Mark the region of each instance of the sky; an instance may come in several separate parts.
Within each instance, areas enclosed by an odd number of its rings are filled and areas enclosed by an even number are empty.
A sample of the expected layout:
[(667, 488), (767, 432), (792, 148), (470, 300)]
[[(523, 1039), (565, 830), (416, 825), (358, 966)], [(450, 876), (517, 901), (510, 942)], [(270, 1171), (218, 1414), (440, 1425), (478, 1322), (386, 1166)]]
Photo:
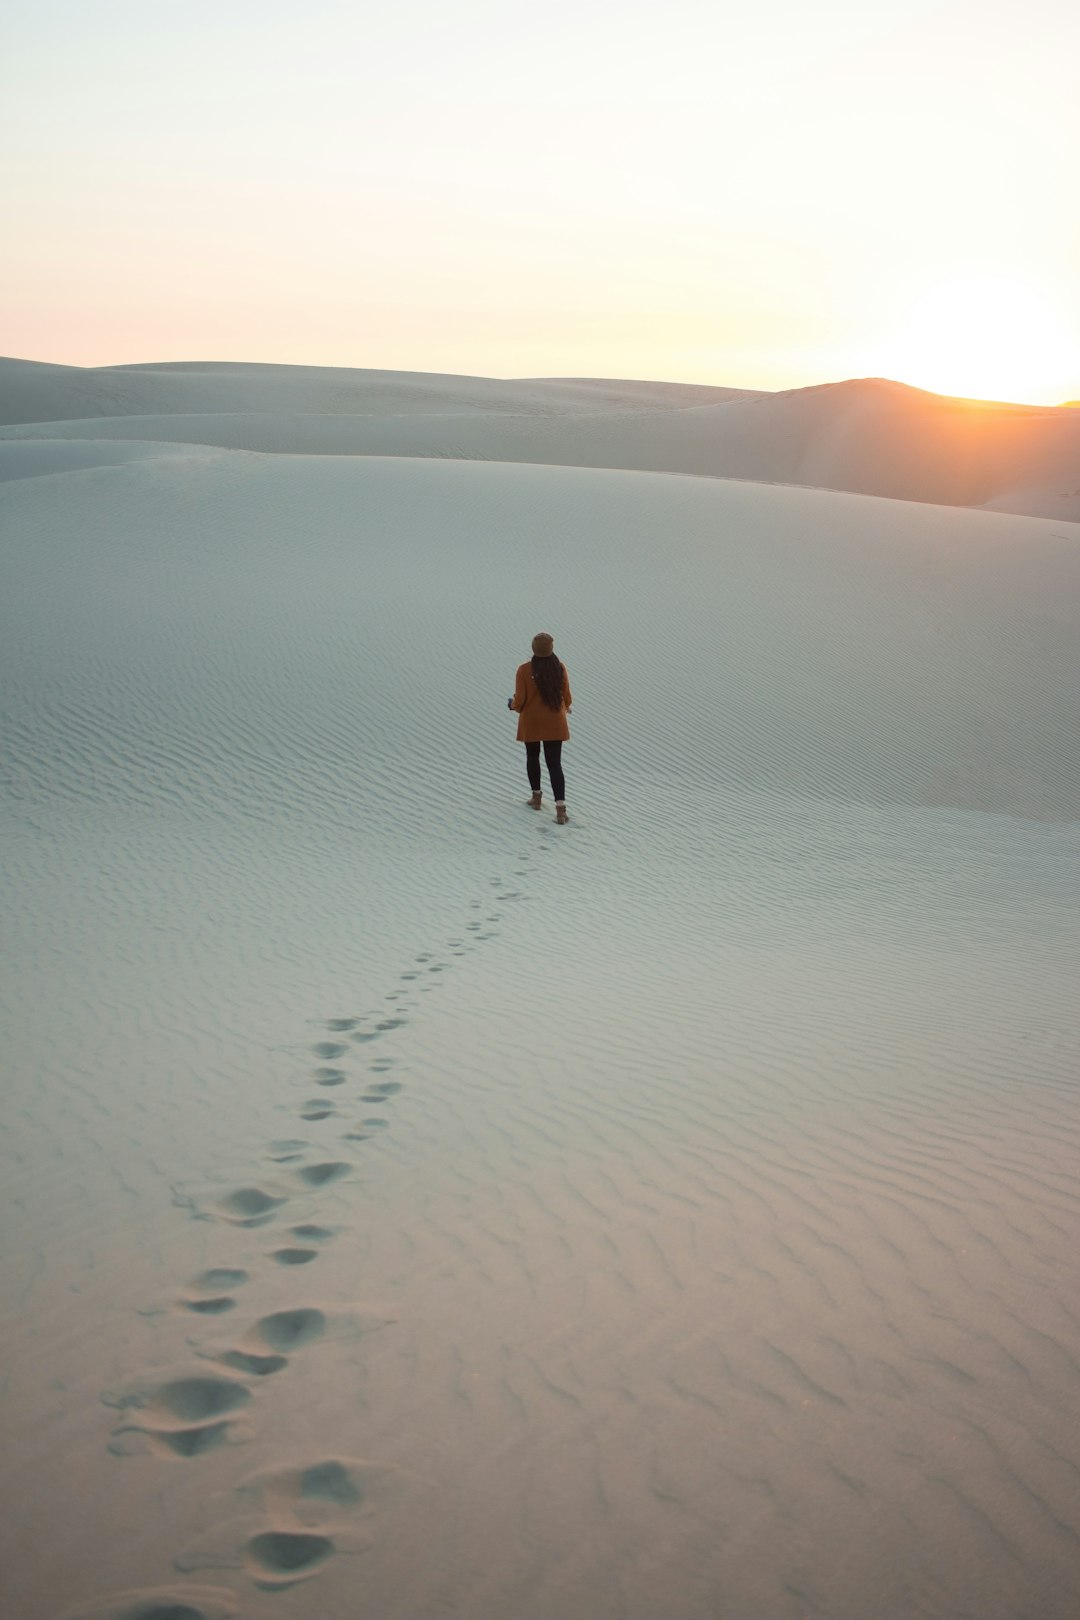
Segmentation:
[(0, 353), (86, 366), (170, 360), (241, 360), (514, 376), (635, 376), (772, 390), (878, 374), (941, 392), (1050, 404), (1080, 398), (1080, 7), (1072, 0), (819, 0), (663, 0), (516, 0), (384, 0), (184, 0), (8, 0), (0, 38), (5, 247), (0, 268)]

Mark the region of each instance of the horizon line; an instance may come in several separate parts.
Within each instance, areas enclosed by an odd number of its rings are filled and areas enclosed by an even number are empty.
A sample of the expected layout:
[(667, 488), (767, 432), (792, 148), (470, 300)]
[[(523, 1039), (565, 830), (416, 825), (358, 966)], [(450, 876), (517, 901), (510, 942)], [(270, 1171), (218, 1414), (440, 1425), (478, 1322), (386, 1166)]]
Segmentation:
[(514, 383), (541, 382), (583, 382), (658, 385), (691, 389), (726, 389), (765, 398), (859, 384), (882, 384), (953, 403), (977, 406), (1000, 406), (1027, 411), (1054, 411), (1064, 409), (1080, 409), (1080, 396), (1051, 405), (988, 396), (949, 394), (881, 375), (849, 376), (822, 382), (775, 389), (764, 389), (735, 383), (690, 381), (666, 377), (611, 376), (557, 374), (501, 375), (477, 372), (419, 370), (415, 368), (370, 367), (309, 362), (218, 359), (133, 361), (86, 366), (62, 361), (44, 361), (21, 355), (0, 354), (0, 360), (39, 367), (90, 372), (146, 370), (229, 366), (284, 370), (368, 372), (389, 376), (427, 376)]

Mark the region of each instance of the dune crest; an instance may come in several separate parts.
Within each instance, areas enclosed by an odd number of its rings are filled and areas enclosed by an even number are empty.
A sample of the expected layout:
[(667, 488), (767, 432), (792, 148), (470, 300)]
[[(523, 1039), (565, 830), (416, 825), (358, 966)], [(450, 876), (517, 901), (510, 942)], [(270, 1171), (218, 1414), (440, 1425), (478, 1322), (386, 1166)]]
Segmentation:
[(1080, 416), (1065, 407), (1048, 408), (946, 398), (883, 379), (854, 380), (771, 394), (691, 385), (575, 379), (506, 380), (301, 367), (180, 365), (86, 371), (3, 360), (0, 373), (0, 439), (157, 441), (279, 453), (432, 457), (680, 473), (817, 487), (930, 503), (978, 507), (1069, 520), (1080, 518)]

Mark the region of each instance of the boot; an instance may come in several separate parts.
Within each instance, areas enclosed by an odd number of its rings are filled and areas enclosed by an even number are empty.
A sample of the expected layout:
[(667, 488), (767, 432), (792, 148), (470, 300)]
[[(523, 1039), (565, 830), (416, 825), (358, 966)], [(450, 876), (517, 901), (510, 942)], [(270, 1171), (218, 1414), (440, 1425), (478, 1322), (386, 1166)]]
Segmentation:
[(542, 793), (539, 789), (532, 792), (528, 803), (530, 807), (537, 810), (541, 808), (542, 804)]
[(556, 818), (557, 824), (564, 824), (568, 822), (568, 817), (565, 802), (561, 801), (556, 801)]

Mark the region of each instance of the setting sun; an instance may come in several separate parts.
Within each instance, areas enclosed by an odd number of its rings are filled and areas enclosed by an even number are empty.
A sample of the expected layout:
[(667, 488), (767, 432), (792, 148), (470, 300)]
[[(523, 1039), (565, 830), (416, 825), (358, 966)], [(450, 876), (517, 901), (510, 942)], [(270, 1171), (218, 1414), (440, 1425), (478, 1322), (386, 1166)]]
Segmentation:
[(1057, 403), (1066, 377), (1080, 361), (1080, 340), (1069, 334), (1045, 297), (1024, 282), (1001, 275), (973, 275), (943, 281), (923, 292), (908, 308), (895, 332), (882, 349), (879, 366), (883, 374), (928, 390), (951, 395), (1039, 403)]

